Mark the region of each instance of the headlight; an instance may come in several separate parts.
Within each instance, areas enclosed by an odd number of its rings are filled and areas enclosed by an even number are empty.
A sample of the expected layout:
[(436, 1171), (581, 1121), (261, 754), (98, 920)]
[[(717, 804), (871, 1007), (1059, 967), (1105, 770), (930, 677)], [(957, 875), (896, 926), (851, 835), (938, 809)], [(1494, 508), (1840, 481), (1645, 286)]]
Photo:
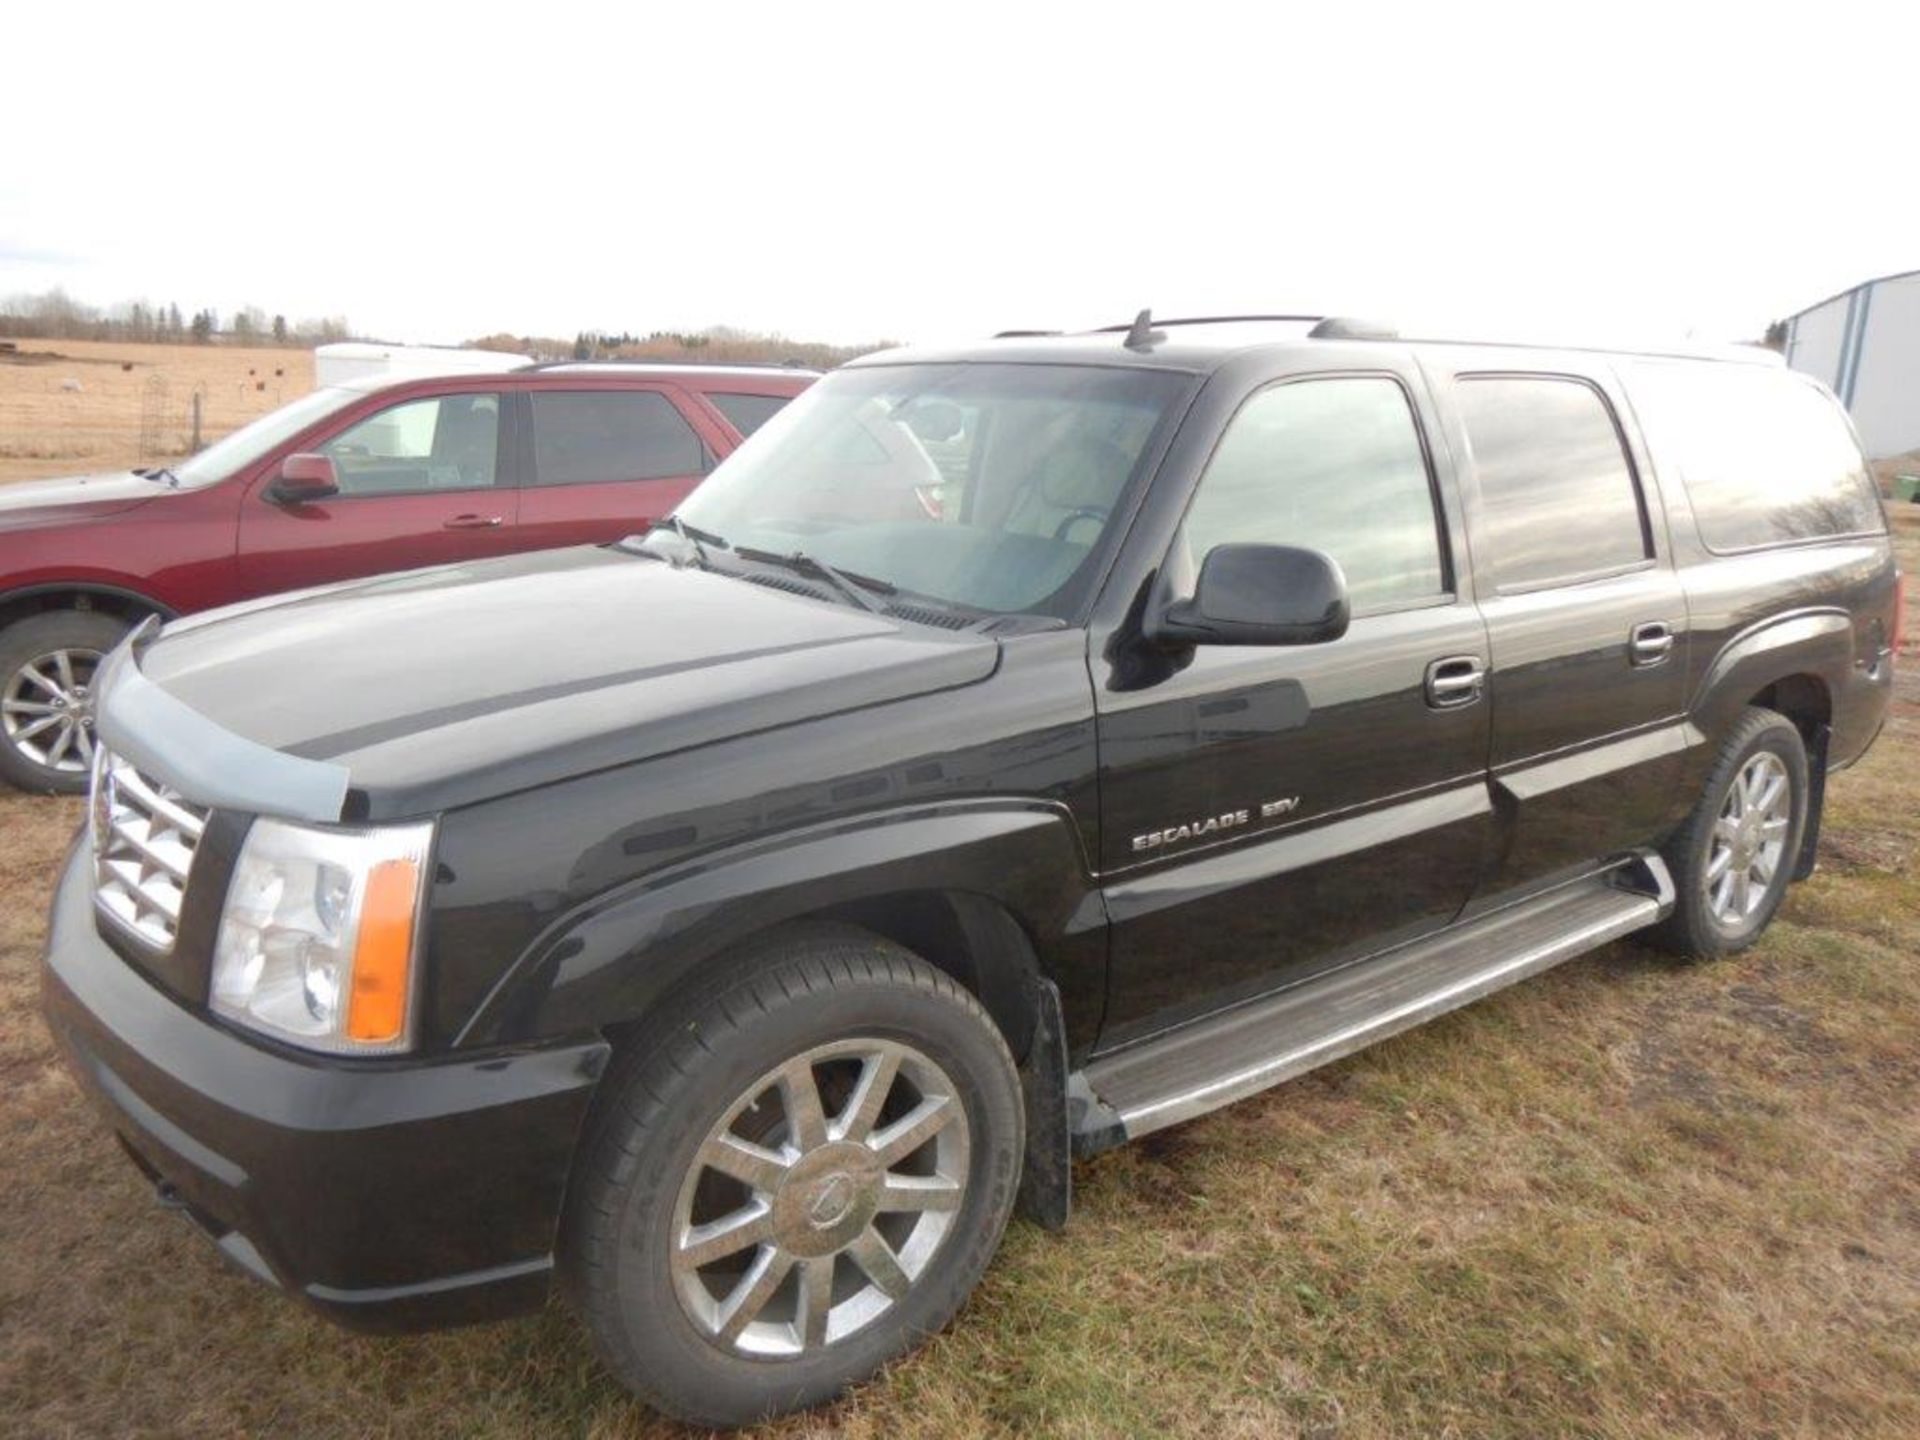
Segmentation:
[(413, 977), (423, 877), (432, 835), (431, 823), (353, 830), (312, 828), (264, 818), (253, 823), (232, 874), (216, 944), (211, 991), (212, 1009), (242, 1025), (304, 1047), (337, 1053), (376, 1054), (405, 1050), (411, 1040)]

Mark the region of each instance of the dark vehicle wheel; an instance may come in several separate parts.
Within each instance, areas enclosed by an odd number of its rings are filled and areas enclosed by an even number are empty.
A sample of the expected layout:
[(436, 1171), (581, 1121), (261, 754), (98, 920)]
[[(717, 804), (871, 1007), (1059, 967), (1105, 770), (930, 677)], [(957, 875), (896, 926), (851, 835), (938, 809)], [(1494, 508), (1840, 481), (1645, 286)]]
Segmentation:
[(101, 612), (68, 610), (34, 614), (0, 630), (0, 778), (23, 790), (42, 793), (81, 793), (86, 789), (93, 756), (91, 684), (97, 666), (126, 633), (126, 624)]
[(651, 1023), (610, 1072), (576, 1182), (562, 1240), (562, 1276), (606, 1363), (626, 1386), (665, 1413), (699, 1424), (731, 1427), (827, 1400), (947, 1323), (973, 1288), (1001, 1239), (1019, 1179), (1025, 1117), (1014, 1063), (996, 1026), (966, 990), (910, 953), (865, 931), (823, 926), (741, 956), (725, 981)]
[(1726, 740), (1700, 803), (1663, 849), (1677, 889), (1674, 913), (1651, 937), (1671, 950), (1694, 956), (1716, 957), (1744, 950), (1764, 931), (1783, 899), (1798, 855), (1807, 808), (1808, 764), (1802, 736), (1792, 722), (1774, 711), (1749, 707)]

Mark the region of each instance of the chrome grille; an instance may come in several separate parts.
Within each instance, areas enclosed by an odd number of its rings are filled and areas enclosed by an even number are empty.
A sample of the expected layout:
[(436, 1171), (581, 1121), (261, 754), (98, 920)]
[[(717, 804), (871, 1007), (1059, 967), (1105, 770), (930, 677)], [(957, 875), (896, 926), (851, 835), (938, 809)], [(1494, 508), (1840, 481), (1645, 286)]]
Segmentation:
[(93, 847), (95, 903), (101, 912), (127, 931), (163, 953), (172, 949), (194, 853), (205, 827), (207, 811), (103, 748), (97, 746), (89, 820)]

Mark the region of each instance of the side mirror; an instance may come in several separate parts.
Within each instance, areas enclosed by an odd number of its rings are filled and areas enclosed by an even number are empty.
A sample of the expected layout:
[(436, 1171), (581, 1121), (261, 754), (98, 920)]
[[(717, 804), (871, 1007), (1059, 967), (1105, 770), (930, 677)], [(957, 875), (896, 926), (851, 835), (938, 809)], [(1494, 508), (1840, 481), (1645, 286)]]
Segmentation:
[(333, 461), (327, 456), (315, 453), (297, 453), (285, 457), (278, 473), (265, 492), (268, 499), (280, 504), (295, 505), (317, 501), (339, 494), (338, 476)]
[(1193, 598), (1162, 605), (1148, 614), (1144, 632), (1153, 642), (1172, 645), (1250, 645), (1271, 646), (1317, 644), (1337, 639), (1348, 629), (1350, 610), (1346, 581), (1337, 563), (1323, 552), (1291, 546), (1237, 543), (1217, 546), (1204, 556)]

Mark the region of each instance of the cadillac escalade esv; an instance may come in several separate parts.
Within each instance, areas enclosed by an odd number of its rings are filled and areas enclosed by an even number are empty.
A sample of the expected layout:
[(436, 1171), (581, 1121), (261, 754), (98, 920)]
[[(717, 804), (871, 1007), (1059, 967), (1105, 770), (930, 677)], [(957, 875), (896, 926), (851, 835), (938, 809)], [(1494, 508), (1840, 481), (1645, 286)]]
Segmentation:
[(618, 1378), (673, 1415), (725, 1425), (824, 1400), (951, 1319), (983, 1271), (1016, 1204), (1047, 1225), (1067, 1219), (1072, 1159), (1207, 1112), (1629, 933), (1704, 957), (1750, 946), (1814, 859), (1825, 777), (1867, 749), (1888, 705), (1901, 594), (1880, 504), (1845, 416), (1828, 393), (1770, 360), (1404, 341), (1353, 321), (1152, 322), (870, 358), (822, 379), (641, 540), (428, 569), (140, 628), (101, 667), (91, 820), (58, 885), (44, 981), (48, 1021), (140, 1168), (242, 1268), (355, 1327), (396, 1328), (508, 1314), (565, 1293)]

